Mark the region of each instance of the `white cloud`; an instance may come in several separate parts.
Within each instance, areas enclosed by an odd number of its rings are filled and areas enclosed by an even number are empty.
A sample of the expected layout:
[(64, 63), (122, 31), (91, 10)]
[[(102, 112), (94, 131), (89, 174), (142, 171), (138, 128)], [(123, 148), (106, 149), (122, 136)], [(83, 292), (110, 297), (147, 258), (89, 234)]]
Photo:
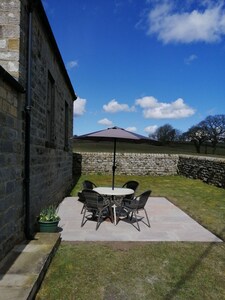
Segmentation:
[(98, 123), (99, 124), (106, 126), (112, 126), (113, 124), (114, 123), (106, 118), (99, 120)]
[(193, 54), (189, 56), (190, 57), (185, 58), (185, 64), (189, 65), (190, 64), (199, 57), (196, 56), (198, 55)]
[(146, 108), (153, 107), (151, 108), (158, 106), (158, 100), (152, 96), (147, 96), (136, 100), (136, 105), (140, 105), (141, 107), (145, 109)]
[(157, 125), (153, 125), (151, 126), (147, 126), (144, 130), (145, 132), (149, 134), (153, 134), (157, 129), (159, 127)]
[(150, 35), (155, 34), (159, 40), (166, 44), (171, 42), (180, 43), (202, 42), (211, 43), (220, 41), (225, 33), (225, 13), (221, 1), (217, 1), (221, 4), (213, 4), (207, 1), (199, 4), (204, 5), (204, 9), (198, 10), (197, 9), (187, 12), (179, 12), (175, 10), (171, 3), (164, 1), (164, 3), (158, 4), (151, 10), (148, 16), (148, 34)]
[(126, 104), (122, 104), (118, 103), (115, 99), (113, 99), (107, 104), (103, 105), (103, 110), (106, 112), (111, 113), (115, 113), (123, 111), (126, 112), (131, 112), (135, 110), (134, 106), (130, 107)]
[(144, 97), (136, 100), (136, 105), (139, 105), (142, 109), (143, 107), (143, 114), (145, 118), (160, 119), (175, 119), (184, 118), (192, 116), (195, 112), (195, 110), (184, 103), (184, 99), (180, 98), (170, 103), (159, 102), (156, 98), (150, 96), (148, 97)]
[(76, 102), (75, 100), (73, 106), (74, 116), (77, 117), (78, 117), (84, 114), (85, 112), (86, 99), (83, 99), (78, 97), (76, 100)]
[(69, 61), (66, 65), (67, 70), (70, 70), (77, 67), (78, 66), (78, 62), (74, 60), (73, 61)]
[(127, 127), (126, 129), (127, 131), (136, 132), (137, 130), (137, 128), (135, 127)]

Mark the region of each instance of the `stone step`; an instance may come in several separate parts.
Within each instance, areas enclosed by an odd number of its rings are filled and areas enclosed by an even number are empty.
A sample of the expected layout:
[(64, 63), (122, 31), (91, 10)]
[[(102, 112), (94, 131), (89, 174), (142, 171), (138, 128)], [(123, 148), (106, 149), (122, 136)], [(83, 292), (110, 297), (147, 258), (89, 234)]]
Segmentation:
[(12, 251), (0, 262), (0, 299), (8, 300), (17, 299), (17, 300), (34, 299), (37, 292), (41, 284), (50, 263), (61, 241), (60, 233), (37, 233), (33, 240), (25, 241), (14, 247)]

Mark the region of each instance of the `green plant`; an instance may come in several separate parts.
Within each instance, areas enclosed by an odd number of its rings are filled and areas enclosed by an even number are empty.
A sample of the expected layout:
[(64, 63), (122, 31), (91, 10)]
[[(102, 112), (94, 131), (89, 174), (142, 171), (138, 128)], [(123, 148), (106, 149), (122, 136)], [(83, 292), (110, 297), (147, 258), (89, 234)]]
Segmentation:
[(55, 222), (60, 220), (60, 218), (57, 213), (57, 208), (54, 206), (52, 205), (48, 207), (43, 209), (40, 213), (38, 220), (38, 221), (43, 222)]

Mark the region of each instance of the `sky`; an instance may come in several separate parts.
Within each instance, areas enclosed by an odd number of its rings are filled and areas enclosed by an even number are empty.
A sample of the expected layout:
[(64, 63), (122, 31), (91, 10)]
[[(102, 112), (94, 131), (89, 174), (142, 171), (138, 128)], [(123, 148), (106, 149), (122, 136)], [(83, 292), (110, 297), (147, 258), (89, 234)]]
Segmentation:
[(197, 124), (209, 115), (224, 114), (225, 110), (225, 0), (95, 0), (42, 0), (47, 16), (74, 89), (78, 99), (74, 102), (73, 125), (73, 135), (79, 135), (116, 126), (147, 136), (153, 133), (158, 127), (169, 124), (182, 132), (186, 131), (192, 126)]

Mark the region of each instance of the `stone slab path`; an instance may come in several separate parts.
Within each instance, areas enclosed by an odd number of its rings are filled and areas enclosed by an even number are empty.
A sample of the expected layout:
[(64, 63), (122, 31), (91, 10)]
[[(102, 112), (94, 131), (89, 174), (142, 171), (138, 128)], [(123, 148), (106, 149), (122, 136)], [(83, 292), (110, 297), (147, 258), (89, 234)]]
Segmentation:
[[(150, 221), (151, 227), (147, 227), (144, 223), (140, 221), (140, 232), (134, 227), (136, 224), (131, 222), (126, 219), (121, 219), (116, 226), (109, 221), (103, 221), (97, 231), (95, 230), (96, 222), (88, 220), (82, 228), (81, 225), (82, 215), (81, 213), (82, 203), (79, 202), (77, 197), (66, 197), (60, 205), (59, 210), (59, 214), (61, 218), (59, 225), (61, 228), (61, 235), (62, 241), (140, 241), (181, 241), (204, 242), (223, 242), (221, 240), (194, 220), (180, 209), (163, 197), (150, 197), (146, 205), (146, 207)], [(140, 216), (144, 216), (143, 212), (140, 212)]]

